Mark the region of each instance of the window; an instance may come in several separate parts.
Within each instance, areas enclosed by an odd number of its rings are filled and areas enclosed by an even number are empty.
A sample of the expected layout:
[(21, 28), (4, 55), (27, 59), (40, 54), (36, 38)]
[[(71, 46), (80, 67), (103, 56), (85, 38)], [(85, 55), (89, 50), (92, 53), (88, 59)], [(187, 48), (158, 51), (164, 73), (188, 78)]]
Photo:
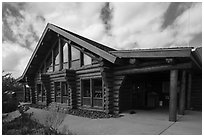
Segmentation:
[(38, 101), (42, 101), (40, 102), (46, 101), (46, 92), (44, 87), (43, 84), (37, 84), (37, 91)]
[(92, 58), (85, 54), (84, 55), (84, 65), (88, 65), (92, 64)]
[(83, 83), (83, 89), (84, 91), (83, 96), (86, 97), (91, 97), (90, 84), (90, 80), (84, 80)]
[(94, 79), (86, 79), (81, 81), (82, 85), (81, 86), (82, 96), (83, 94), (82, 100), (83, 106), (87, 106), (96, 108), (99, 107), (101, 108), (103, 105), (103, 92), (102, 79), (100, 78), (96, 78)]
[(100, 79), (93, 79), (93, 97), (96, 98), (102, 98), (102, 80)]
[(63, 62), (64, 60), (63, 64), (63, 68), (66, 69), (68, 68), (68, 44), (66, 42), (65, 45), (63, 47)]
[(67, 83), (66, 82), (62, 82), (62, 95), (64, 96), (68, 96), (68, 90)]
[(102, 107), (103, 103), (103, 101), (102, 96), (103, 98), (102, 91), (102, 79), (93, 79), (93, 106), (98, 107)]
[(61, 93), (60, 86), (60, 82), (55, 82), (55, 102), (61, 102)]
[(61, 82), (55, 82), (55, 102), (63, 103), (67, 103), (69, 107), (70, 104), (69, 99), (70, 95), (69, 90), (70, 92), (70, 89), (67, 83), (63, 81), (59, 81)]
[(75, 69), (80, 67), (80, 51), (77, 49), (73, 47), (71, 47), (71, 60), (72, 58), (71, 63), (71, 68)]

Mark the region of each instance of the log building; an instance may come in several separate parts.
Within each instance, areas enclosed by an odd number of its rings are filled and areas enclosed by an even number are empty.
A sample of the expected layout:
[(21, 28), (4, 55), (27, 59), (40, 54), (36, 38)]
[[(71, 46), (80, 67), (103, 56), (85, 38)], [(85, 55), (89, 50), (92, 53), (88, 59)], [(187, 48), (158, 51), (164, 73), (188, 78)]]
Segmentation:
[(59, 27), (52, 24), (48, 24), (45, 29), (22, 75), (18, 81), (24, 83), (24, 95), (26, 101), (30, 101), (35, 104), (39, 104), (50, 105), (54, 103), (63, 108), (74, 109), (81, 109), (101, 111), (117, 114), (129, 109), (139, 109), (148, 108), (167, 107), (169, 110), (169, 121), (177, 121), (177, 112), (183, 115), (185, 109), (194, 109), (201, 110), (202, 106), (202, 48), (185, 47), (171, 48), (142, 49), (136, 50), (116, 50)]

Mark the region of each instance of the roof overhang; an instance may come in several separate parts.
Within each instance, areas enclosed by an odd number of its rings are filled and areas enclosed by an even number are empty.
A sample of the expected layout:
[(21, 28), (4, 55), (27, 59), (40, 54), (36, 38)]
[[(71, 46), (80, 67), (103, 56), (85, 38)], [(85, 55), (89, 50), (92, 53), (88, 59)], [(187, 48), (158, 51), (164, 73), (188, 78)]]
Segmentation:
[(190, 57), (192, 48), (190, 47), (183, 47), (181, 48), (163, 48), (147, 49), (130, 50), (125, 50), (111, 51), (111, 53), (121, 58), (166, 58), (175, 57), (173, 58), (178, 57)]

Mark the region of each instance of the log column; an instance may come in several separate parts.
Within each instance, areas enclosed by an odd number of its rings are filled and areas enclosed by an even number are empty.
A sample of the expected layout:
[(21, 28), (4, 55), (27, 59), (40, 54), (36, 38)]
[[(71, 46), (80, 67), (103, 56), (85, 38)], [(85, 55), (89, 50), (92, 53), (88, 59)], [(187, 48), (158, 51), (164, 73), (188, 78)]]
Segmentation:
[(177, 91), (178, 75), (178, 70), (171, 70), (170, 73), (170, 95), (169, 110), (169, 121), (174, 121), (174, 123), (177, 119)]
[(106, 66), (110, 66), (108, 65), (103, 61), (101, 61), (100, 64), (101, 68), (100, 69), (102, 77), (102, 79), (105, 85), (104, 87), (105, 89), (105, 94), (104, 92), (105, 97), (104, 104), (104, 109), (106, 112), (107, 113), (114, 113), (113, 102), (114, 102), (113, 97), (113, 90), (112, 92), (113, 84), (113, 76), (111, 72), (111, 68)]
[(53, 48), (52, 53), (52, 67), (54, 73), (55, 70), (55, 52)]
[(177, 112), (181, 115), (184, 115), (185, 105), (185, 99), (186, 85), (186, 70), (184, 70), (182, 71), (181, 86), (180, 94), (179, 103), (179, 112)]
[(192, 75), (189, 71), (188, 75), (187, 88), (187, 109), (190, 109), (191, 107), (191, 93), (192, 79)]
[(68, 69), (72, 68), (71, 67), (71, 59), (72, 61), (71, 56), (71, 47), (69, 43), (68, 44)]
[(63, 68), (63, 47), (61, 43), (61, 39), (59, 38), (58, 44), (59, 48), (59, 70), (62, 70)]
[(26, 93), (27, 95), (26, 87), (25, 83), (24, 85), (24, 101), (27, 102), (27, 98)]

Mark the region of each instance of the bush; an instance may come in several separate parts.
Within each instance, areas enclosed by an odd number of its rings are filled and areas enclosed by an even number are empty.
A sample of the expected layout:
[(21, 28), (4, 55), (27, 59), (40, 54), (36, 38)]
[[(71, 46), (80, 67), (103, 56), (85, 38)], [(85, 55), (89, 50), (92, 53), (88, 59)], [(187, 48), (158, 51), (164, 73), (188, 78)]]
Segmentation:
[(17, 110), (19, 103), (16, 97), (16, 96), (15, 92), (9, 91), (7, 91), (3, 93), (2, 100), (2, 111), (3, 113), (7, 113)]
[(2, 134), (5, 135), (55, 135), (59, 134), (58, 132), (53, 129), (51, 129), (40, 124), (35, 121), (31, 120), (31, 114), (28, 114), (23, 112), (20, 114), (22, 114), (21, 116), (10, 122), (3, 122), (2, 127)]

